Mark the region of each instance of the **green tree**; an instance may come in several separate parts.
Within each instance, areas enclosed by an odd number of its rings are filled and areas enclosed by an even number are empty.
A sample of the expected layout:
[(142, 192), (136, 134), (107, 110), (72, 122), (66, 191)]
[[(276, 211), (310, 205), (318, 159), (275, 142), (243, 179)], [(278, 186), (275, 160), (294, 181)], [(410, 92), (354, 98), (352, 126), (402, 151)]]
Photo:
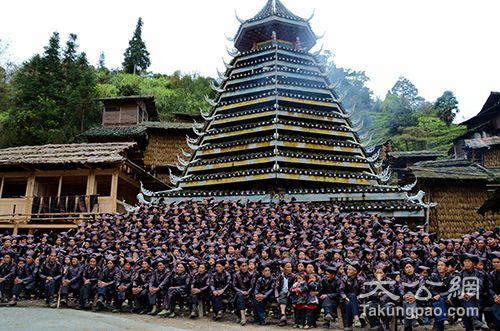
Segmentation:
[(434, 104), (434, 106), (440, 119), (445, 122), (448, 126), (452, 123), (455, 117), (459, 110), (458, 107), (458, 102), (453, 92), (451, 91), (445, 91), (442, 96), (439, 97)]
[(12, 81), (12, 105), (5, 117), (1, 119), (2, 133), (2, 145), (29, 145), (49, 143), (64, 143), (69, 142), (81, 131), (97, 123), (99, 119), (99, 114), (94, 103), (96, 82), (94, 70), (88, 63), (85, 53), (78, 51), (77, 38), (75, 34), (70, 35), (63, 50), (61, 49), (59, 34), (54, 32), (43, 54), (37, 54), (21, 65), (15, 74)]
[(413, 110), (417, 110), (421, 106), (425, 99), (420, 96), (417, 88), (411, 81), (404, 77), (400, 76), (392, 88), (391, 87), (390, 93), (396, 95), (400, 98), (404, 100)]
[(388, 92), (384, 100), (381, 105), (381, 111), (388, 114), (388, 123), (386, 123), (388, 130), (388, 135), (394, 135), (402, 128), (415, 125), (417, 121), (415, 114), (410, 104), (406, 98), (402, 98), (396, 94)]
[(142, 18), (139, 18), (132, 38), (129, 42), (129, 45), (124, 54), (123, 68), (125, 72), (132, 74), (136, 74), (146, 70), (151, 64), (150, 55), (146, 47), (145, 43), (142, 39), (142, 27), (143, 25)]

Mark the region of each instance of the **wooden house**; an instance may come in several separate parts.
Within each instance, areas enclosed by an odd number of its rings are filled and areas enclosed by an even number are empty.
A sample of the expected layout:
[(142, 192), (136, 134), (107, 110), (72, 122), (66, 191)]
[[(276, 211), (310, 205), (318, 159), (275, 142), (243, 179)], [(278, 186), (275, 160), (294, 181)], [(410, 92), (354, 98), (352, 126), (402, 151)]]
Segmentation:
[(103, 113), (102, 126), (89, 129), (79, 136), (81, 141), (92, 143), (109, 142), (136, 142), (143, 155), (143, 168), (166, 183), (170, 183), (169, 171), (176, 173), (180, 172), (175, 165), (177, 161), (177, 155), (182, 155), (182, 150), (188, 150), (185, 136), (192, 133), (193, 120), (201, 121), (201, 116), (181, 113), (174, 113), (173, 119), (168, 122), (158, 122), (158, 115), (153, 96), (127, 96), (125, 97), (118, 97), (99, 99), (103, 104)]
[(437, 207), (429, 210), (429, 223), (431, 231), (437, 232), (441, 237), (455, 237), (478, 230), (479, 227), (490, 228), (500, 224), (500, 215), (495, 208), (486, 208), (485, 201), (498, 201), (493, 198), (494, 193), (500, 186), (500, 93), (492, 92), (479, 113), (462, 124), (467, 125), (468, 131), (463, 135), (455, 139), (451, 153), (454, 157), (450, 159), (418, 162), (409, 167), (412, 173), (418, 180), (419, 188), (427, 193), (424, 200), (438, 203)]
[(13, 229), (14, 233), (36, 229), (60, 229), (76, 227), (79, 220), (91, 217), (97, 213), (125, 212), (125, 204), (135, 204), (137, 200), (136, 196), (140, 191), (140, 181), (152, 189), (165, 190), (167, 186), (142, 168), (142, 153), (135, 142), (116, 142), (114, 143), (62, 144), (58, 145), (26, 146), (0, 149), (0, 228)]

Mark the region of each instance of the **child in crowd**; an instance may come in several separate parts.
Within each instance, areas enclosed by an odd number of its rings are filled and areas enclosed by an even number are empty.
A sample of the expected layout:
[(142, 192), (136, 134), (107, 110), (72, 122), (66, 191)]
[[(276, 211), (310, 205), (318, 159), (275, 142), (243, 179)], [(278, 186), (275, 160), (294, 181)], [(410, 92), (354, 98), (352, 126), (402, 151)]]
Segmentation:
[(308, 297), (308, 285), (306, 281), (305, 273), (298, 273), (295, 282), (290, 289), (290, 296), (294, 309), (295, 323), (294, 328), (303, 328), (305, 324), (306, 314), (306, 305)]

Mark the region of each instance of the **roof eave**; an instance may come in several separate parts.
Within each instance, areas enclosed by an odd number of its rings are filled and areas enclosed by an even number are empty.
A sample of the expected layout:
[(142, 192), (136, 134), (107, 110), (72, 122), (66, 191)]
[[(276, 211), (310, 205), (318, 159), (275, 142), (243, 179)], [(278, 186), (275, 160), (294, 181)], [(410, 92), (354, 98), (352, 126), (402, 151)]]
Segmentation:
[(247, 21), (240, 26), (234, 38), (234, 44), (237, 49), (239, 49), (238, 45), (242, 42), (242, 34), (244, 30), (251, 28), (255, 28), (261, 25), (267, 24), (275, 20), (284, 23), (292, 25), (296, 25), (300, 26), (305, 29), (305, 30), (309, 35), (310, 39), (312, 43), (306, 45), (308, 49), (312, 48), (316, 43), (316, 36), (313, 31), (309, 23), (305, 21), (304, 22), (293, 20), (287, 19), (274, 15), (266, 18), (262, 20), (254, 21)]

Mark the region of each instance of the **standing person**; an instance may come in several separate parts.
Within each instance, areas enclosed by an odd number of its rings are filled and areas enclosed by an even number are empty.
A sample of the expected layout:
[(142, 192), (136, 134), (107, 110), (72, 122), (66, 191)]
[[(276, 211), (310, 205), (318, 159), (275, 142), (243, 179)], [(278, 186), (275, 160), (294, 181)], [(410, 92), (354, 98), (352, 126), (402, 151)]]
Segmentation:
[(216, 321), (222, 317), (223, 313), (223, 298), (229, 299), (230, 295), (232, 283), (231, 275), (224, 268), (226, 264), (224, 260), (217, 260), (215, 267), (215, 272), (211, 276), (209, 280), (209, 284), (211, 292), (213, 308), (213, 315), (212, 319)]
[(197, 318), (199, 315), (198, 309), (200, 301), (207, 299), (209, 295), (209, 276), (206, 265), (204, 263), (200, 263), (198, 267), (198, 271), (194, 274), (191, 282), (190, 291), (189, 301), (191, 306), (191, 311), (190, 318)]
[(292, 264), (289, 260), (284, 260), (281, 265), (281, 273), (276, 277), (275, 292), (275, 297), (277, 298), (280, 309), (281, 316), (280, 319), (279, 326), (284, 326), (287, 324), (286, 313), (286, 307), (290, 304), (289, 291), (292, 286), (295, 282), (295, 276), (292, 272), (293, 269)]
[(345, 318), (345, 322), (344, 324), (346, 328), (352, 329), (353, 325), (356, 327), (361, 327), (361, 323), (359, 319), (359, 313), (360, 307), (358, 297), (362, 292), (363, 286), (365, 279), (359, 275), (361, 268), (359, 264), (355, 260), (348, 265), (345, 278), (343, 277), (340, 288), (340, 295), (344, 302)]
[(47, 260), (41, 265), (39, 276), (41, 281), (44, 285), (45, 295), (45, 299), (46, 305), (52, 308), (56, 308), (56, 304), (54, 301), (54, 294), (56, 293), (61, 277), (62, 279), (63, 271), (62, 265), (58, 261), (56, 252), (52, 251), (49, 256)]
[(78, 258), (78, 255), (72, 255), (70, 265), (66, 268), (62, 278), (61, 291), (61, 306), (67, 306), (68, 302), (68, 297), (71, 292), (75, 300), (79, 295), (82, 281), (81, 276), (83, 269)]
[(82, 279), (82, 285), (80, 289), (79, 308), (82, 309), (89, 309), (88, 303), (90, 298), (96, 293), (96, 288), (100, 272), (100, 269), (97, 265), (97, 259), (95, 256), (91, 256), (88, 260), (87, 264), (84, 266), (81, 277)]
[(448, 313), (447, 314), (448, 308), (447, 303), (446, 303), (450, 294), (449, 292), (451, 280), (451, 278), (447, 271), (446, 261), (442, 260), (438, 260), (436, 267), (436, 272), (431, 275), (427, 284), (429, 284), (428, 288), (432, 296), (431, 303), (433, 308), (434, 316), (434, 321), (433, 330), (438, 331), (444, 331), (444, 323), (447, 319)]
[(294, 282), (289, 290), (291, 302), (292, 302), (294, 309), (295, 324), (294, 325), (295, 328), (303, 328), (305, 324), (306, 320), (306, 305), (308, 293), (308, 286), (307, 282), (305, 278), (305, 273), (298, 273)]
[(234, 302), (235, 313), (236, 313), (239, 319), (239, 322), (243, 327), (246, 323), (246, 309), (247, 303), (252, 293), (253, 288), (254, 284), (254, 277), (248, 271), (248, 264), (246, 259), (242, 258), (238, 260), (239, 270), (233, 277), (233, 281), (232, 285), (235, 293)]
[(170, 269), (165, 265), (165, 260), (158, 260), (156, 263), (156, 267), (152, 274), (149, 285), (148, 294), (148, 298), (149, 304), (152, 308), (148, 315), (156, 315), (158, 311), (158, 306), (163, 306), (163, 298), (167, 289), (162, 287), (161, 288), (162, 284), (167, 284), (168, 282), (167, 278), (170, 277), (171, 273)]
[(16, 276), (16, 272), (17, 268), (15, 263), (12, 258), (12, 253), (6, 252), (3, 256), (3, 261), (0, 265), (0, 300), (5, 301), (5, 302), (9, 301), (9, 304), (14, 305), (16, 301), (15, 299), (12, 299), (13, 294), (12, 292), (14, 284), (14, 280)]
[(39, 266), (35, 261), (32, 255), (27, 254), (24, 265), (22, 269), (16, 272), (16, 277), (14, 280), (13, 294), (14, 294), (13, 300), (17, 301), (20, 297), (21, 292), (25, 290), (25, 295), (29, 296), (36, 290), (37, 284), (37, 279), (39, 270)]
[(339, 305), (340, 301), (340, 295), (341, 279), (336, 276), (337, 270), (334, 266), (327, 266), (325, 269), (325, 275), (321, 281), (320, 302), (322, 307), (324, 311), (325, 319), (325, 327), (328, 328), (330, 327), (330, 323), (333, 319), (333, 315)]
[(317, 295), (320, 291), (321, 287), (321, 283), (320, 283), (316, 274), (310, 274), (308, 277), (308, 293), (306, 307), (306, 323), (304, 329), (316, 328), (316, 310), (319, 304), (318, 295)]
[(275, 280), (271, 273), (271, 270), (269, 266), (265, 266), (262, 271), (262, 275), (257, 279), (254, 292), (254, 317), (255, 319), (254, 323), (258, 323), (260, 325), (267, 325), (265, 312), (267, 304), (274, 298), (274, 286)]

